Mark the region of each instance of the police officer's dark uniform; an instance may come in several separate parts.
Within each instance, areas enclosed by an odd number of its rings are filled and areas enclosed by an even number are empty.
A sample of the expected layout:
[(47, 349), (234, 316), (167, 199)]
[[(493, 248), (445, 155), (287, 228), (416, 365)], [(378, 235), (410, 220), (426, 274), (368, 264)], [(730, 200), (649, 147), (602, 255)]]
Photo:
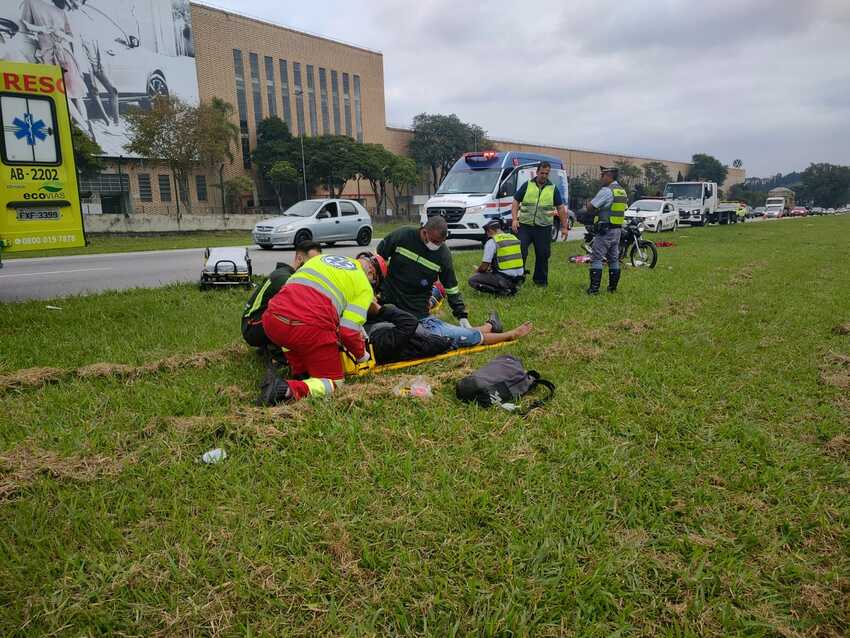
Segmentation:
[(618, 169), (614, 167), (600, 167), (603, 181), (603, 185), (588, 206), (588, 211), (594, 212), (594, 227), (595, 235), (592, 245), (590, 271), (590, 284), (587, 294), (598, 294), (601, 282), (603, 267), (603, 260), (607, 260), (609, 272), (608, 290), (612, 293), (616, 291), (620, 277), (619, 247), (621, 235), (621, 229), (628, 204), (628, 197), (626, 191), (617, 181)]

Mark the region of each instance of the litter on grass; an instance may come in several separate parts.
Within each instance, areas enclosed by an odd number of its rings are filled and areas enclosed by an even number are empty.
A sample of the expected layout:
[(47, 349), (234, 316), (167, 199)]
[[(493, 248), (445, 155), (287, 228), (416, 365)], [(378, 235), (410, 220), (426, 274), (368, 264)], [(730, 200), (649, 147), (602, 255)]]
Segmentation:
[(426, 377), (419, 375), (410, 380), (403, 380), (396, 385), (392, 393), (397, 396), (407, 396), (419, 398), (429, 398), (433, 397), (432, 386)]
[(569, 260), (572, 263), (586, 263), (590, 262), (590, 257), (587, 255), (576, 255), (570, 257)]
[(62, 309), (64, 308), (51, 305), (48, 305), (44, 308), (51, 310), (64, 310)]
[(206, 464), (215, 464), (220, 462), (227, 458), (227, 454), (225, 450), (220, 448), (216, 448), (208, 451), (202, 455), (201, 460)]

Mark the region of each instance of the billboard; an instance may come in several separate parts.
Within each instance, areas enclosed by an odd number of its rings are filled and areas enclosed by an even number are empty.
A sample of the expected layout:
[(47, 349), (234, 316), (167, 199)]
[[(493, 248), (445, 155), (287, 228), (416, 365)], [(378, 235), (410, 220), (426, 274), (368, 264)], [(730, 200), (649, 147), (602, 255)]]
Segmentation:
[(149, 108), (156, 95), (173, 95), (195, 106), (199, 101), (189, 0), (0, 0), (0, 60), (59, 65), (64, 69), (66, 93), (71, 117), (78, 126), (98, 143), (108, 157), (126, 155), (127, 129), (124, 116), (130, 108)]

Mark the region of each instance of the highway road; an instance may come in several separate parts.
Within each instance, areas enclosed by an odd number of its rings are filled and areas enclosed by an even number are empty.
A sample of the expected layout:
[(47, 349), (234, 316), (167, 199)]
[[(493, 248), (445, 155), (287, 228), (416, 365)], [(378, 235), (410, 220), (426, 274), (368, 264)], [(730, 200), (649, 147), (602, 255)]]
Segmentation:
[[(32, 258), (5, 259), (0, 274), (0, 302), (5, 303), (37, 299), (51, 299), (110, 290), (157, 287), (176, 282), (198, 282), (204, 263), (204, 248), (174, 250)], [(254, 273), (265, 275), (275, 268), (277, 262), (291, 262), (293, 249), (262, 250), (255, 246), (248, 246)], [(366, 249), (353, 245), (337, 245), (332, 248), (324, 248), (325, 253), (353, 256)], [(452, 250), (480, 250), (481, 243), (463, 240), (449, 240)], [(578, 239), (582, 233), (573, 230), (569, 239)], [(377, 245), (377, 239), (370, 246), (373, 251)]]

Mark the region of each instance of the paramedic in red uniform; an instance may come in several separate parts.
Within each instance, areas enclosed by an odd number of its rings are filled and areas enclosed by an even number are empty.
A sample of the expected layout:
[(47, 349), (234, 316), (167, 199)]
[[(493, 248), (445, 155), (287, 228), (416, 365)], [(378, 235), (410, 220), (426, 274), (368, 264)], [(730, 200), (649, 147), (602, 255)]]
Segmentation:
[(369, 355), (365, 348), (365, 334), (363, 326), (370, 308), (375, 311), (374, 287), (379, 286), (387, 268), (382, 259), (369, 253), (361, 253), (356, 259), (335, 255), (319, 255), (308, 260), (290, 277), (282, 289), (271, 299), (263, 316), (263, 328), (270, 340), (284, 349), (294, 379), (283, 382), (277, 375), (265, 382), (258, 404), (270, 405), (311, 396), (323, 396), (334, 392), (334, 382), (342, 380), (344, 375), (339, 348), (340, 344), (359, 362), (368, 361)]

